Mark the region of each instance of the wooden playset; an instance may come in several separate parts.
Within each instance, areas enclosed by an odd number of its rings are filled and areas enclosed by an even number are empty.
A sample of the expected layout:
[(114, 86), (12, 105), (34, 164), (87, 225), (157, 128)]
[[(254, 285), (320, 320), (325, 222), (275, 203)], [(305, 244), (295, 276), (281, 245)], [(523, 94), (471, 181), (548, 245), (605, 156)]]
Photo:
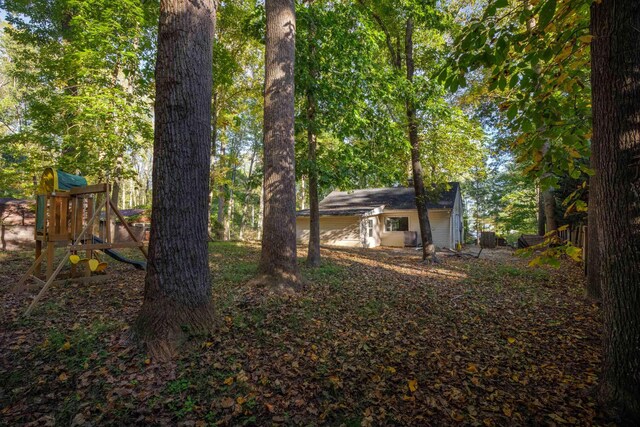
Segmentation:
[[(105, 270), (108, 264), (98, 257), (98, 251), (119, 261), (128, 263), (139, 269), (145, 269), (147, 263), (126, 258), (113, 250), (115, 248), (139, 248), (146, 259), (147, 253), (144, 243), (137, 238), (110, 197), (110, 184), (106, 183), (88, 185), (85, 178), (49, 168), (43, 172), (36, 196), (35, 261), (17, 284), (20, 289), (29, 278), (43, 286), (24, 314), (29, 314), (51, 285), (71, 280), (87, 282), (98, 281), (107, 277)], [(127, 242), (112, 242), (111, 223), (114, 214), (121, 223), (133, 241)], [(62, 259), (55, 265), (56, 249), (63, 249)], [(62, 273), (63, 268), (70, 263), (69, 273)], [(43, 262), (46, 267), (44, 276), (41, 271)], [(94, 235), (96, 227), (100, 230)], [(104, 226), (99, 226), (102, 219)]]

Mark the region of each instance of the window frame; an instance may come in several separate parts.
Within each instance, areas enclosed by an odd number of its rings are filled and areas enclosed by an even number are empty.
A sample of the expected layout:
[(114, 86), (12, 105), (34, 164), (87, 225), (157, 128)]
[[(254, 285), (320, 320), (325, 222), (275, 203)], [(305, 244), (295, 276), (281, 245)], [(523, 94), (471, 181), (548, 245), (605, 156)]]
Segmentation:
[[(396, 216), (392, 217), (390, 216), (385, 218), (385, 232), (402, 232), (409, 231), (409, 216)], [(403, 220), (406, 221), (406, 229), (402, 229), (402, 224)], [(394, 221), (397, 225), (397, 229), (394, 229)]]

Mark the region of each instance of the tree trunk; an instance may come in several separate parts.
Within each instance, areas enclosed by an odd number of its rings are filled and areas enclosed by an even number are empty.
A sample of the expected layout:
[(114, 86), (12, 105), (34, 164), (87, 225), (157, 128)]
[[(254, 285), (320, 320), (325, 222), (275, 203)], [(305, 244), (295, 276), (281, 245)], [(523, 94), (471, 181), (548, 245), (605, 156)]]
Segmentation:
[[(596, 186), (596, 176), (590, 176), (589, 181), (588, 218), (587, 229), (587, 247), (586, 260), (587, 264), (586, 269), (586, 295), (595, 300), (600, 300), (602, 296), (601, 288), (600, 267), (600, 260), (598, 236), (597, 216), (596, 211), (601, 208), (601, 204), (597, 199), (595, 190)], [(592, 145), (591, 154), (591, 166), (594, 171), (597, 167), (597, 147)]]
[(207, 199), (209, 190), (210, 126), (212, 79), (212, 43), (216, 13), (216, 3), (211, 0), (161, 0), (156, 67), (155, 126), (153, 168), (152, 215), (151, 234), (143, 304), (134, 328), (137, 338), (144, 342), (152, 356), (165, 359), (174, 355), (178, 347), (190, 335), (209, 332), (213, 325), (210, 276), (208, 261)]
[(621, 425), (640, 425), (640, 119), (640, 3), (636, 0), (609, 0), (591, 3), (592, 65), (593, 144), (596, 154), (595, 160), (596, 224), (599, 229), (598, 235), (604, 328), (603, 335), (604, 354), (602, 375), (600, 379), (600, 398), (610, 413), (617, 416)]
[(225, 236), (225, 240), (231, 240), (231, 232), (233, 217), (235, 206), (235, 200), (234, 193), (236, 174), (237, 162), (234, 161), (234, 165), (232, 171), (232, 180), (231, 185), (229, 189), (229, 197), (227, 205), (228, 211), (226, 217), (224, 230)]
[(218, 96), (215, 91), (212, 96), (212, 105), (211, 128), (211, 141), (210, 180), (209, 203), (208, 229), (211, 237), (215, 231), (212, 223), (214, 203), (214, 198), (215, 178), (215, 159), (217, 139), (217, 129), (218, 107)]
[[(408, 132), (411, 149), (411, 158), (413, 182), (415, 193), (416, 204), (421, 235), (422, 251), (422, 255), (423, 261), (436, 261), (435, 250), (428, 214), (427, 203), (427, 199), (424, 187), (424, 180), (420, 152), (420, 143), (419, 139), (415, 105), (413, 100), (410, 95), (405, 104), (408, 123)], [(413, 32), (413, 18), (409, 17), (406, 24), (406, 38), (405, 42), (407, 73), (407, 79), (411, 84), (413, 81), (414, 70), (413, 53), (413, 44), (412, 40)]]
[(311, 79), (306, 90), (307, 112), (307, 131), (308, 153), (309, 171), (308, 169), (309, 181), (309, 187), (308, 191), (309, 197), (310, 227), (309, 234), (308, 253), (306, 264), (311, 267), (316, 267), (320, 265), (321, 258), (320, 249), (320, 222), (318, 192), (318, 174), (316, 150), (317, 146), (316, 117), (316, 102), (313, 87), (318, 76), (317, 69), (315, 65), (317, 51), (315, 44), (316, 28), (311, 14), (311, 20), (308, 34), (309, 50), (309, 74)]
[[(121, 207), (119, 203), (121, 188), (121, 182), (122, 182), (120, 178), (115, 178), (112, 187), (111, 196), (110, 200), (113, 201), (114, 205), (119, 208)], [(110, 217), (110, 241), (115, 241), (115, 214)]]
[(264, 101), (264, 203), (262, 247), (259, 271), (262, 277), (261, 281), (282, 290), (296, 289), (299, 285), (299, 274), (297, 265), (295, 215), (296, 201), (295, 184), (294, 125), (294, 71), (295, 49), (295, 9), (293, 0), (266, 0), (265, 6), (266, 12), (265, 92)]
[(251, 188), (251, 180), (253, 176), (253, 172), (257, 149), (258, 144), (256, 138), (253, 145), (248, 174), (246, 178), (244, 203), (243, 204), (241, 214), (239, 230), (239, 239), (244, 241), (244, 232), (246, 221), (246, 217), (247, 211), (250, 201), (250, 197), (252, 193)]
[(546, 228), (546, 233), (557, 229), (557, 223), (555, 217), (555, 212), (556, 204), (555, 197), (552, 190), (545, 190), (542, 195), (544, 207), (545, 220)]
[(538, 236), (544, 236), (545, 232), (545, 223), (544, 206), (544, 202), (542, 194), (543, 194), (541, 190), (539, 184), (536, 188), (538, 199), (538, 205), (537, 224)]
[[(225, 185), (220, 185), (218, 189), (217, 222), (217, 236), (218, 240), (225, 240), (225, 230), (224, 226), (225, 218), (225, 197), (227, 186)], [(223, 170), (222, 169), (224, 160), (225, 152), (225, 148), (221, 142), (220, 147), (220, 152), (219, 169)]]

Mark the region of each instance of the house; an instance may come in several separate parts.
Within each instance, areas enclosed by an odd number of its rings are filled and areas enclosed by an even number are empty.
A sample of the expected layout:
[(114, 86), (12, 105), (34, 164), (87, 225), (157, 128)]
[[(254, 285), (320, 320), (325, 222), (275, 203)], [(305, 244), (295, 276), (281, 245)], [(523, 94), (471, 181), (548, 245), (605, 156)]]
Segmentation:
[[(346, 192), (335, 190), (319, 203), (320, 217), (320, 234), (321, 244), (352, 247), (405, 246), (417, 246), (421, 241), (414, 189), (410, 187), (395, 187), (389, 188), (364, 189)], [(463, 209), (459, 183), (453, 181), (437, 196), (427, 203), (434, 244), (438, 247), (456, 248), (456, 244), (463, 241), (463, 226), (462, 219)], [(296, 226), (296, 236), (299, 244), (307, 244), (309, 237), (309, 210), (297, 211)]]

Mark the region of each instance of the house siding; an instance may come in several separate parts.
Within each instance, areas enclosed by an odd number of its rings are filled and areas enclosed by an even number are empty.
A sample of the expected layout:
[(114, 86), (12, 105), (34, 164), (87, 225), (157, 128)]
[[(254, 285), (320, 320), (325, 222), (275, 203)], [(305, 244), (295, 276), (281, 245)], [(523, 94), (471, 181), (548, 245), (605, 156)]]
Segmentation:
[[(320, 236), (321, 244), (328, 245), (356, 247), (362, 247), (360, 224), (360, 216), (324, 216), (320, 218)], [(296, 236), (298, 244), (308, 244), (309, 238), (309, 217), (298, 217), (296, 220)]]
[[(381, 234), (381, 244), (384, 246), (404, 246), (404, 232), (388, 232), (384, 231), (384, 224), (387, 217), (393, 217), (404, 216), (408, 217), (408, 227), (410, 231), (416, 232), (418, 241), (420, 241), (421, 237), (418, 215), (416, 210), (395, 210), (391, 211), (386, 211), (381, 216), (380, 226)], [(429, 210), (429, 217), (434, 243), (437, 247), (451, 247), (450, 210), (432, 210)]]

